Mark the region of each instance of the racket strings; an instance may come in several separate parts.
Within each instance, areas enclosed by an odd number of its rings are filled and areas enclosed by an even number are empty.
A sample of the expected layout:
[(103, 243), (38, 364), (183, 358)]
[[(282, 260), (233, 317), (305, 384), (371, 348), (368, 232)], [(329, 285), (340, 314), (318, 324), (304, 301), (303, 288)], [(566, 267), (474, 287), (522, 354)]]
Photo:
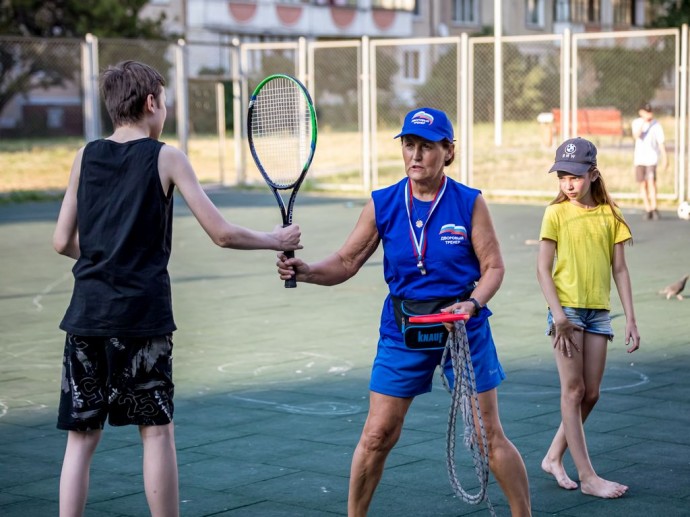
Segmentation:
[[(488, 496), (489, 467), (488, 454), (488, 441), (480, 409), (475, 376), (471, 358), (465, 325), (464, 321), (457, 321), (453, 332), (450, 333), (441, 360), (441, 376), (444, 387), (451, 393), (451, 397), (446, 444), (446, 460), (450, 483), (456, 495), (468, 504), (477, 505), (485, 501), (491, 515), (495, 516), (494, 508)], [(471, 452), (475, 474), (480, 484), (479, 491), (475, 494), (468, 493), (462, 486), (458, 478), (455, 457), (456, 433), (458, 415), (462, 413), (464, 430), (463, 437), (464, 446)], [(454, 383), (452, 391), (442, 370), (450, 353), (454, 377)], [(475, 424), (473, 408), (476, 412), (479, 430)]]
[(291, 80), (284, 78), (277, 78), (266, 83), (256, 96), (252, 113), (251, 128), (254, 148), (266, 173), (277, 187), (288, 188), (297, 182), (312, 152), (312, 143), (313, 123), (309, 104), (300, 88)]

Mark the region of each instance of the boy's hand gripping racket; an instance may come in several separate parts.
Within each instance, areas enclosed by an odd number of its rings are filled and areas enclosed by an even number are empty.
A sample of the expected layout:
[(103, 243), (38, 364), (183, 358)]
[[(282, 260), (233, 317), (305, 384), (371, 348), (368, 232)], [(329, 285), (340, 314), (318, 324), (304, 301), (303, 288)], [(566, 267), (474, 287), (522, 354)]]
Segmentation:
[[(292, 224), (292, 215), (296, 195), (305, 177), (314, 156), (317, 138), (317, 124), (315, 108), (306, 87), (296, 78), (283, 74), (274, 74), (263, 79), (254, 90), (249, 102), (247, 118), (247, 133), (250, 150), (257, 167), (276, 198), (281, 212), (284, 227)], [(279, 191), (293, 189), (286, 205)], [(285, 287), (296, 287), (296, 281), (294, 277), (285, 281)], [(294, 251), (284, 251), (288, 258), (294, 257)]]

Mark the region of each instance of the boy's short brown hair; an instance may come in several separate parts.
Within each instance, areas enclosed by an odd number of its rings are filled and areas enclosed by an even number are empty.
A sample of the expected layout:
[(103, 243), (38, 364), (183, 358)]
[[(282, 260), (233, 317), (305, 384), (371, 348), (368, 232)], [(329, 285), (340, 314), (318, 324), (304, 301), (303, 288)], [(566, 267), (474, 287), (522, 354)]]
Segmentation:
[(127, 60), (110, 66), (101, 74), (100, 87), (109, 115), (115, 127), (137, 122), (142, 119), (144, 104), (148, 95), (152, 94), (157, 99), (165, 85), (165, 80), (160, 73), (150, 66), (143, 63), (131, 60)]

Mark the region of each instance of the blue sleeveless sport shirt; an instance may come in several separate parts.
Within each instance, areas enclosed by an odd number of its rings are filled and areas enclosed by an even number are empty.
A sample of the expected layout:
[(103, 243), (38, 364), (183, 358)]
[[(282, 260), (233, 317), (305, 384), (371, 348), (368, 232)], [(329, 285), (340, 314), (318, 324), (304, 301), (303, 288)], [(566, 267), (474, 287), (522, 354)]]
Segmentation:
[[(375, 209), (376, 224), (384, 251), (384, 276), (390, 292), (383, 305), (380, 334), (398, 340), (403, 339), (396, 323), (390, 295), (403, 299), (418, 300), (444, 299), (462, 295), (480, 278), (480, 266), (472, 246), (472, 215), (475, 201), (481, 191), (465, 186), (446, 176), (446, 189), (425, 227), (427, 244), (425, 252), (424, 263), (427, 274), (422, 276), (417, 266), (417, 252), (413, 244), (405, 201), (406, 178), (396, 184), (372, 193)], [(471, 318), (468, 323), (468, 330), (483, 323), (490, 314), (490, 310), (484, 309), (479, 316)]]

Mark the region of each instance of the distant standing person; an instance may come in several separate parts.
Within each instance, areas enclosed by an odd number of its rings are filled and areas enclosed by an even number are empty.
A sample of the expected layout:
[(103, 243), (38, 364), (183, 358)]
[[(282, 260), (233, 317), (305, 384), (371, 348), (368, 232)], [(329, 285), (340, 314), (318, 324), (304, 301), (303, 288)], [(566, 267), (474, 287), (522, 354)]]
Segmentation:
[(639, 117), (632, 122), (632, 134), (635, 141), (634, 154), (634, 162), (636, 179), (640, 186), (640, 191), (645, 210), (644, 219), (649, 220), (659, 220), (659, 213), (657, 209), (657, 171), (659, 167), (665, 171), (668, 165), (668, 160), (665, 145), (665, 138), (662, 126), (653, 116), (652, 106), (648, 103), (644, 103), (638, 111)]
[(75, 259), (73, 296), (59, 328), (66, 331), (58, 422), (57, 428), (69, 431), (60, 478), (59, 511), (61, 517), (82, 516), (87, 499), (90, 465), (107, 418), (111, 426), (137, 425), (143, 444), (143, 476), (145, 493), (152, 517), (179, 516), (178, 475), (173, 425), (172, 333), (176, 328), (173, 318), (170, 280), (167, 267), (171, 252), (173, 192), (177, 186), (192, 213), (215, 244), (225, 248), (288, 250), (301, 248), (299, 226), (277, 227), (270, 233), (258, 232), (227, 222), (202, 189), (187, 158), (181, 151), (158, 141), (166, 118), (165, 80), (156, 70), (142, 63), (127, 60), (102, 72), (101, 89), (115, 131), (108, 138), (92, 141), (77, 152), (52, 241), (56, 252)]

